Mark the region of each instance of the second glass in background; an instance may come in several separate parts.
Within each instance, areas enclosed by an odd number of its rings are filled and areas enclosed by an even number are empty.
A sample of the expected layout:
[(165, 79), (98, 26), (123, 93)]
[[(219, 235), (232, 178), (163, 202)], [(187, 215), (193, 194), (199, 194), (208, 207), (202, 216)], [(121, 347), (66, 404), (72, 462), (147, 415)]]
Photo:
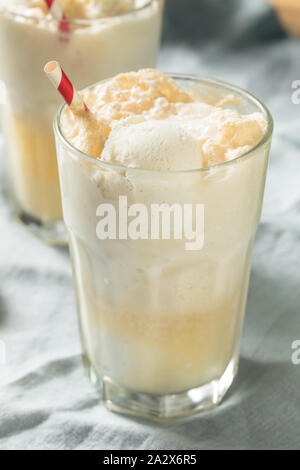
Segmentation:
[[(25, 2), (26, 8), (12, 13), (9, 8), (0, 5), (0, 79), (4, 82), (6, 89), (6, 103), (3, 107), (2, 120), (6, 146), (6, 159), (14, 214), (37, 234), (49, 242), (66, 243), (66, 234), (62, 219), (61, 200), (58, 177), (56, 153), (52, 125), (55, 112), (60, 102), (58, 94), (49, 84), (43, 73), (43, 68), (46, 62), (54, 58), (59, 60), (76, 85), (80, 88), (122, 72), (155, 66), (159, 47), (163, 6), (163, 0), (155, 0), (139, 2), (145, 4), (141, 8), (111, 17), (89, 20), (76, 20), (69, 22), (70, 32), (62, 34), (58, 28), (58, 23), (48, 17), (37, 19), (34, 15), (30, 16), (30, 0)], [(24, 3), (16, 0), (12, 4)]]

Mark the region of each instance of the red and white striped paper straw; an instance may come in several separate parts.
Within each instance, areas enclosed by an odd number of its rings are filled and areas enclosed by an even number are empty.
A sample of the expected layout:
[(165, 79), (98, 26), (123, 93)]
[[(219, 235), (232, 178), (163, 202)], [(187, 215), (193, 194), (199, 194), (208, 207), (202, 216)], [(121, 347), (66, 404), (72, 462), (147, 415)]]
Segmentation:
[(59, 0), (45, 0), (45, 2), (50, 12), (55, 19), (59, 21), (59, 29), (64, 32), (68, 32), (69, 30), (69, 25), (67, 21), (67, 19), (64, 13), (60, 3)]
[(50, 61), (45, 65), (44, 70), (49, 79), (54, 86), (60, 93), (72, 111), (76, 112), (81, 111), (89, 111), (89, 110), (82, 97), (76, 90), (66, 75), (57, 61)]

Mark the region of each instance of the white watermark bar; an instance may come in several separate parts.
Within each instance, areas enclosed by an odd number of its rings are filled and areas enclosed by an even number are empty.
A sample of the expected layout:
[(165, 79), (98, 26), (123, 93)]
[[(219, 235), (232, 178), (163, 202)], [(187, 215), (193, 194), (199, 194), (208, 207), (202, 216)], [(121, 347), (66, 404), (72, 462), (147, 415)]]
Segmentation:
[(6, 364), (6, 343), (2, 340), (0, 340), (0, 366)]
[(6, 104), (6, 88), (4, 83), (1, 79), (0, 82), (0, 105), (2, 104)]
[(204, 245), (204, 215), (205, 213), (203, 204), (185, 204), (174, 203), (170, 205), (165, 203), (161, 204), (154, 203), (148, 205), (137, 203), (128, 206), (127, 196), (119, 196), (118, 207), (108, 203), (101, 204), (97, 207), (96, 214), (100, 219), (96, 226), (96, 233), (99, 240), (125, 240), (129, 239), (134, 240), (184, 240), (186, 251), (198, 251), (202, 249)]
[(294, 340), (291, 346), (292, 351), (293, 349), (293, 352), (291, 356), (291, 360), (294, 365), (300, 365), (300, 340)]

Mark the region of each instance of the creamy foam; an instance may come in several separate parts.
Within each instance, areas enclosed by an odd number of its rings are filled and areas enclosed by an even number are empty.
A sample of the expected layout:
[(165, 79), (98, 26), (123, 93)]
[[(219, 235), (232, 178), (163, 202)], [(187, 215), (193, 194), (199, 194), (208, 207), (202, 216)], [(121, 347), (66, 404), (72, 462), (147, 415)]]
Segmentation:
[[(71, 20), (80, 19), (94, 19), (118, 15), (140, 8), (146, 4), (148, 0), (60, 0), (61, 7), (67, 19)], [(3, 6), (12, 12), (29, 17), (33, 17), (37, 19), (42, 19), (47, 18), (49, 21), (52, 17), (44, 0), (11, 0), (8, 2), (5, 0), (0, 0), (0, 6)]]
[[(259, 113), (241, 115), (237, 112), (219, 105), (208, 104), (204, 98), (180, 87), (173, 80), (162, 73), (151, 69), (145, 69), (138, 72), (121, 74), (105, 83), (100, 84), (93, 89), (84, 91), (83, 96), (91, 111), (90, 117), (75, 115), (67, 108), (62, 117), (62, 129), (67, 139), (77, 148), (94, 157), (116, 164), (145, 169), (165, 169), (178, 170), (212, 166), (238, 157), (252, 148), (261, 140), (266, 128), (265, 118)], [(157, 153), (161, 142), (161, 166), (157, 162), (159, 158)], [(198, 154), (195, 150), (195, 143), (198, 143)], [(167, 139), (170, 143), (167, 150)], [(118, 145), (118, 134), (120, 141)]]

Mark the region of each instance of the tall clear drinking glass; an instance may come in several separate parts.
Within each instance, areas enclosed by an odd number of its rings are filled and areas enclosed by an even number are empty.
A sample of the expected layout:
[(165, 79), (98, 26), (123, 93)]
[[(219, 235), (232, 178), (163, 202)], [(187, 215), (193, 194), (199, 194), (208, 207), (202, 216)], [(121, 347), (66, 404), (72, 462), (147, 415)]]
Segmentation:
[[(0, 78), (6, 86), (6, 103), (0, 107), (7, 152), (6, 159), (14, 213), (19, 219), (41, 237), (53, 243), (66, 242), (66, 235), (63, 223), (56, 154), (52, 123), (60, 100), (58, 93), (50, 86), (42, 71), (46, 62), (53, 59), (61, 61), (64, 69), (79, 89), (118, 73), (155, 66), (160, 38), (163, 0), (152, 0), (139, 3), (144, 6), (120, 15), (97, 19), (67, 21), (69, 31), (65, 33), (60, 32), (58, 22), (48, 16), (38, 17), (30, 14), (29, 5), (34, 3), (30, 0), (14, 0), (5, 3), (0, 1)], [(18, 10), (11, 9), (13, 4), (19, 6)]]
[[(262, 112), (267, 122), (267, 129), (260, 143), (250, 151), (236, 159), (213, 167), (190, 171), (149, 171), (115, 166), (92, 158), (76, 149), (64, 138), (60, 124), (62, 108), (56, 117), (55, 126), (64, 217), (68, 229), (85, 365), (92, 381), (98, 388), (108, 409), (161, 420), (183, 416), (213, 407), (219, 403), (230, 386), (237, 372), (240, 340), (248, 287), (253, 242), (261, 211), (272, 130), (272, 119), (268, 111), (256, 98), (244, 91), (218, 81), (178, 75), (173, 77), (181, 86), (197, 88), (205, 96), (219, 96), (235, 95), (236, 109), (241, 113)], [(124, 215), (124, 197), (128, 208), (143, 205), (151, 215), (153, 204), (183, 207), (199, 205), (203, 208), (203, 218), (197, 219), (192, 215), (193, 228), (201, 220), (203, 235), (198, 249), (187, 250), (186, 239), (175, 238), (163, 239), (151, 239), (149, 221), (148, 232), (141, 238), (119, 236), (115, 239), (100, 239), (97, 229), (101, 207), (114, 206), (118, 228)]]

